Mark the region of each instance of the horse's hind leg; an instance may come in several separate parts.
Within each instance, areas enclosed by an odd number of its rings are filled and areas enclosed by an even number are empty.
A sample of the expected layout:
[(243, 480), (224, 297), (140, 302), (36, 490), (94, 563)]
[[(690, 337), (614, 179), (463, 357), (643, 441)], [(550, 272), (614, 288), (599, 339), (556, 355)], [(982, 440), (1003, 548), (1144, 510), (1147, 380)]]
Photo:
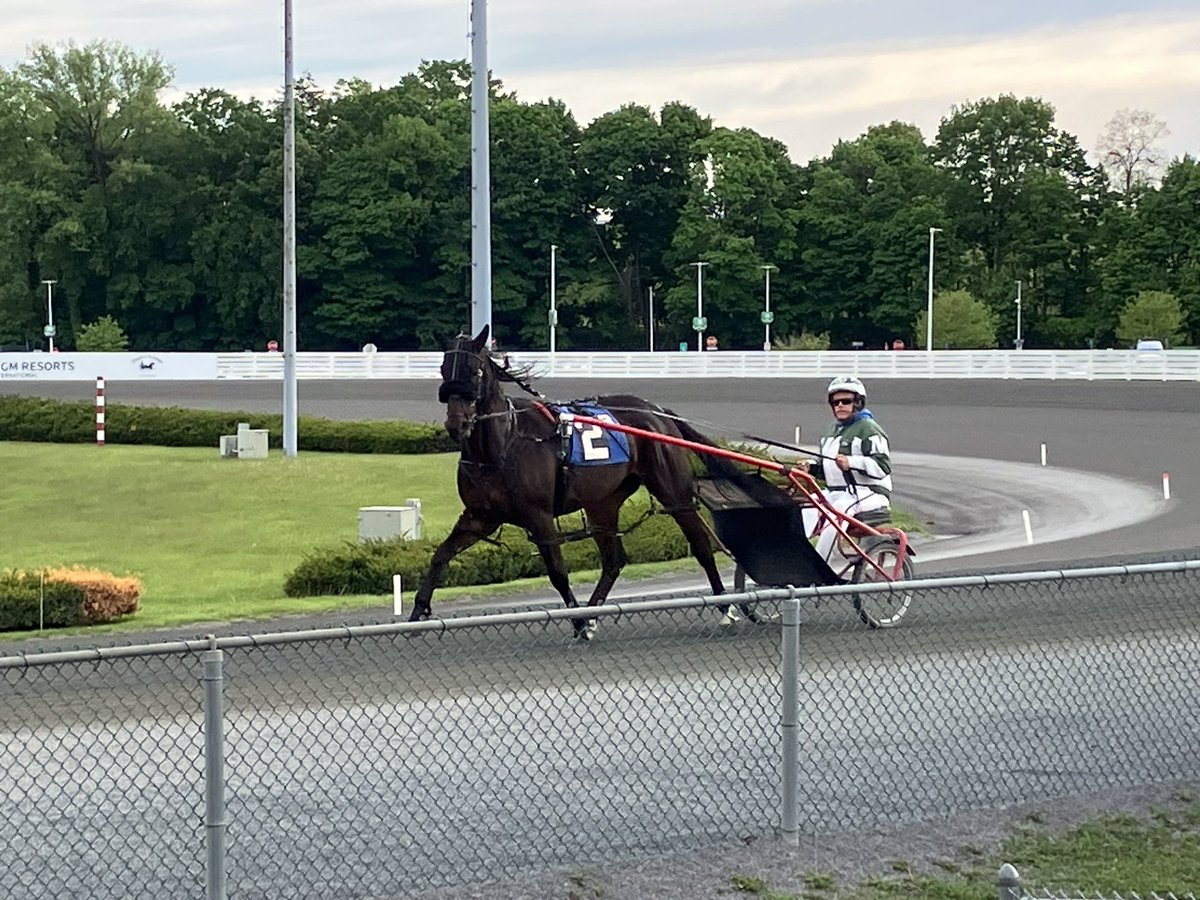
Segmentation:
[[(601, 565), (601, 574), (589, 599), (588, 606), (600, 605), (605, 601), (626, 563), (627, 559), (619, 532), (619, 511), (620, 505), (618, 501), (617, 506), (591, 507), (588, 511), (593, 540), (598, 548)], [(594, 635), (596, 628), (596, 619), (590, 619), (585, 624), (581, 635), (588, 640)], [(625, 498), (618, 498), (621, 502)]]
[(493, 533), (499, 528), (500, 523), (482, 518), (464, 510), (451, 532), (435, 551), (429, 568), (421, 581), (414, 600), (414, 608), (410, 616), (410, 622), (429, 618), (431, 614), (431, 600), (433, 592), (439, 584), (450, 561), (457, 555)]
[[(687, 539), (693, 554), (701, 565), (709, 580), (714, 596), (725, 593), (712, 549), (708, 529), (696, 509), (687, 509), (673, 512), (672, 515)], [(726, 623), (733, 623), (737, 618), (730, 605), (722, 605), (717, 608), (724, 614)], [(752, 621), (759, 621), (758, 615), (749, 604), (743, 603), (739, 607), (744, 615)]]

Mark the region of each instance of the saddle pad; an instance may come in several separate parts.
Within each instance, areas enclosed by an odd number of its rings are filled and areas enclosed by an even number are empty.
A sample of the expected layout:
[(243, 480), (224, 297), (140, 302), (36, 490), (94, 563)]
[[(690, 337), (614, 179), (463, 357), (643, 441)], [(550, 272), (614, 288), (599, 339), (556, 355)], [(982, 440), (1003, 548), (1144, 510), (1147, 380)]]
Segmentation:
[[(588, 424), (576, 423), (570, 427), (569, 463), (574, 466), (594, 466), (629, 463), (628, 436), (623, 433)], [(585, 404), (571, 404), (570, 409), (574, 412), (605, 421), (618, 422), (614, 415), (601, 407)]]

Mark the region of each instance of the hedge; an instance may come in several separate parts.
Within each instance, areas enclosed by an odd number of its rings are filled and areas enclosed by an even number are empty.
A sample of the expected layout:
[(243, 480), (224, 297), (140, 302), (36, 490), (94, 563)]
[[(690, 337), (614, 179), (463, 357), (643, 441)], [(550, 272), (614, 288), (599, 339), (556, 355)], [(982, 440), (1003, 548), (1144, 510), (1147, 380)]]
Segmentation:
[[(357, 544), (347, 542), (338, 547), (317, 551), (304, 560), (285, 580), (284, 593), (289, 596), (392, 593), (393, 574), (400, 574), (404, 584), (414, 589), (427, 571), (438, 540), (405, 541), (398, 539)], [(505, 526), (498, 545), (481, 542), (453, 559), (440, 586), (483, 585), (545, 575), (545, 567), (537, 550), (521, 530)], [(686, 540), (670, 515), (655, 514), (624, 535), (623, 544), (630, 564), (678, 559), (691, 555)], [(568, 572), (600, 568), (599, 554), (593, 541), (589, 539), (563, 544), (563, 553)], [(645, 509), (632, 501), (625, 506), (630, 515), (625, 528)]]
[[(268, 429), (270, 445), (281, 447), (283, 424), (281, 415), (109, 404), (106, 408), (106, 443), (169, 446), (218, 447), (220, 435), (236, 433), (238, 423), (247, 422), (251, 428)], [(337, 421), (314, 417), (299, 417), (297, 427), (298, 449), (312, 451), (416, 454), (448, 452), (458, 449), (440, 425), (394, 421)], [(10, 395), (0, 397), (0, 440), (63, 443), (90, 443), (95, 441), (95, 404), (91, 401), (58, 401), (41, 398)]]
[(76, 567), (50, 569), (34, 572), (7, 570), (0, 572), (0, 631), (34, 630), (40, 627), (65, 627), (106, 623), (131, 615), (138, 610), (142, 591), (140, 580), (131, 576), (117, 576), (97, 570)]

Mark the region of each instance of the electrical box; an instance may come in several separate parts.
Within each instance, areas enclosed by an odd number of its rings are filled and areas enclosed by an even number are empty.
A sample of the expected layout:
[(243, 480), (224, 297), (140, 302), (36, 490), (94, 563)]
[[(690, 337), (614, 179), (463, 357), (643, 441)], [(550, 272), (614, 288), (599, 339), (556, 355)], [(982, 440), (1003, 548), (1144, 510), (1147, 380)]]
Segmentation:
[(404, 506), (375, 506), (359, 508), (358, 517), (358, 534), (360, 543), (372, 540), (388, 540), (398, 538), (406, 540), (420, 540), (422, 521), (420, 501), (416, 499), (409, 499)]

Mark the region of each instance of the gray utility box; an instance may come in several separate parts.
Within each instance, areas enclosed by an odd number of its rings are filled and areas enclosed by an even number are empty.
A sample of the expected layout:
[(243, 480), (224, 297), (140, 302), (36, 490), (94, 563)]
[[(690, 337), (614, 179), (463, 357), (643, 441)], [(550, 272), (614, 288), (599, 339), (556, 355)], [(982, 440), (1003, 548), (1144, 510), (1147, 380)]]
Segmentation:
[(422, 521), (420, 499), (411, 498), (406, 500), (404, 506), (374, 506), (360, 508), (358, 516), (358, 534), (360, 543), (372, 540), (388, 540), (398, 538), (406, 540), (420, 540)]
[(269, 434), (267, 429), (251, 429), (248, 423), (239, 423), (236, 435), (221, 435), (219, 443), (219, 451), (222, 458), (252, 459), (264, 459), (268, 458)]

